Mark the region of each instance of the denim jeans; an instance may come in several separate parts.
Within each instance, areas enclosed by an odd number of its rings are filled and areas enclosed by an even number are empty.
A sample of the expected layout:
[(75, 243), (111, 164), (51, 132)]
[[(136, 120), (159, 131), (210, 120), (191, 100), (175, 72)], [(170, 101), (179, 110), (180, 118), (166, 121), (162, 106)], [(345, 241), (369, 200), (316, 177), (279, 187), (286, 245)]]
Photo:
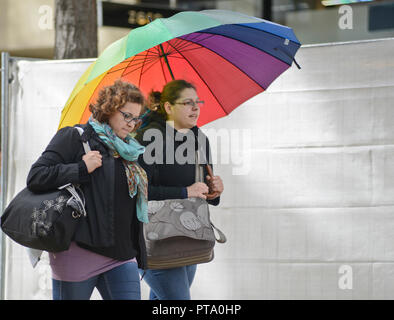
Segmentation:
[(89, 300), (94, 289), (96, 287), (104, 300), (141, 300), (140, 281), (137, 264), (134, 262), (128, 262), (103, 273), (92, 277), (84, 281), (76, 282), (61, 281), (52, 279), (53, 287), (53, 300)]
[[(190, 288), (194, 278), (197, 266), (198, 265), (191, 265), (189, 266), (159, 270), (147, 269), (143, 278), (150, 287), (150, 300), (191, 300), (190, 292)], [(143, 274), (142, 269), (139, 273)]]

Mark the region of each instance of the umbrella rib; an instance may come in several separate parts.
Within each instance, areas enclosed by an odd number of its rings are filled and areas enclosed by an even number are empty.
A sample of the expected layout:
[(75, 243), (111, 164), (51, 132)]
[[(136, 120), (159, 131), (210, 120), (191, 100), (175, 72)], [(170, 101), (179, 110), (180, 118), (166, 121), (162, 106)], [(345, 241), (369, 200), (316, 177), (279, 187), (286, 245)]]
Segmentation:
[(202, 48), (206, 48), (202, 46), (198, 46), (200, 47), (196, 47), (184, 50), (180, 50), (178, 51), (184, 52), (188, 52), (196, 50), (201, 50)]
[(226, 114), (228, 115), (229, 114), (223, 107), (217, 96), (214, 93), (208, 85), (204, 79), (201, 75), (189, 61), (184, 55), (175, 48), (173, 49), (177, 50), (180, 55), (184, 57), (185, 60), (196, 73), (199, 77), (205, 84), (208, 89), (211, 93), (212, 95), (218, 103), (219, 105), (225, 113)]
[(183, 42), (183, 46), (182, 47), (180, 46), (176, 48), (183, 50), (183, 49), (193, 45), (196, 44), (197, 41), (201, 41), (206, 40), (215, 36), (214, 34), (210, 34), (204, 33), (206, 34), (201, 33), (199, 34), (196, 32), (193, 37), (192, 35), (189, 40), (188, 35), (184, 38), (181, 38)]
[[(125, 67), (114, 70), (108, 71), (107, 74), (109, 74), (117, 72), (122, 70), (124, 71), (128, 69), (129, 68), (138, 66), (137, 69), (140, 68), (140, 65), (143, 65), (143, 62), (138, 62), (140, 63), (133, 64), (129, 64), (126, 66)], [(120, 75), (123, 76), (123, 75), (124, 74)]]
[[(173, 48), (170, 47), (170, 48), (167, 47), (164, 52), (164, 54), (166, 54), (168, 56), (173, 54), (174, 52)], [(159, 56), (162, 57), (163, 57), (163, 52), (159, 52)], [(164, 51), (164, 46), (163, 49)]]
[(199, 45), (207, 50), (208, 50), (224, 59), (225, 60), (230, 64), (236, 68), (254, 82), (260, 87), (264, 90), (266, 90), (266, 88), (265, 88), (254, 79), (249, 76), (246, 72), (241, 69), (236, 65), (232, 62), (227, 59), (215, 51), (209, 48), (205, 47), (201, 46), (203, 45), (197, 44)]
[[(175, 48), (179, 49), (182, 45), (183, 40), (178, 37), (176, 38), (175, 38), (166, 42), (167, 46), (167, 50), (169, 46), (168, 54), (175, 52), (174, 48)], [(171, 44), (170, 42), (171, 40)]]
[[(182, 57), (177, 57), (176, 54), (180, 52), (186, 52), (196, 50), (200, 50), (201, 48), (201, 46), (196, 47), (196, 44), (192, 43), (189, 44), (185, 45), (183, 45), (181, 49), (181, 47), (174, 47), (170, 54), (167, 55), (171, 55), (172, 58), (181, 58), (182, 60)], [(193, 47), (188, 49), (184, 49), (189, 47)]]
[[(177, 37), (179, 38), (174, 38), (177, 40), (173, 42), (172, 41), (170, 46), (169, 43), (170, 45), (170, 41), (169, 41), (166, 42), (167, 46), (166, 50), (169, 50), (166, 52), (167, 56), (171, 56), (174, 57), (173, 54), (177, 53), (177, 49), (179, 51), (186, 52), (192, 50), (196, 50), (201, 48), (201, 46), (193, 48), (186, 50), (185, 49), (189, 47), (195, 46), (196, 44), (192, 42), (190, 42), (184, 39)], [(208, 35), (207, 38), (215, 36), (213, 35)], [(200, 35), (196, 36), (199, 37)], [(169, 49), (167, 48), (170, 47)]]
[(181, 39), (177, 42), (177, 46), (173, 45), (173, 48), (178, 49), (176, 50), (182, 51), (190, 46), (192, 46), (195, 44), (184, 40), (185, 39)]
[[(174, 55), (170, 57), (173, 59), (177, 59), (184, 60), (184, 58), (182, 57), (174, 56)], [(185, 52), (184, 50), (183, 52)]]
[(156, 55), (145, 55), (147, 56), (142, 57), (144, 58), (140, 57), (137, 59), (135, 59), (133, 60), (138, 62), (139, 61), (143, 61), (147, 58), (145, 57), (154, 58), (158, 56)]
[(139, 63), (143, 62), (144, 63), (148, 56), (148, 59), (155, 59), (159, 56), (155, 55), (146, 55), (144, 58), (140, 57), (137, 59), (132, 60), (135, 61)]
[(189, 43), (187, 44), (183, 44), (180, 46), (179, 46), (175, 48), (179, 51), (185, 51), (185, 49), (191, 46), (192, 46), (194, 45)]
[(149, 48), (146, 53), (146, 55), (143, 63), (142, 64), (141, 71), (139, 75), (138, 86), (139, 87), (140, 87), (141, 81), (142, 76), (146, 60), (146, 58), (150, 50)]
[[(179, 50), (179, 51), (183, 52), (183, 53), (192, 51), (196, 50), (200, 50), (205, 47), (199, 47), (197, 48), (192, 48), (185, 50), (181, 50), (183, 51)], [(176, 55), (179, 52), (175, 52), (172, 56), (171, 54), (171, 58), (174, 58), (183, 59), (183, 57), (180, 57)]]
[[(108, 71), (108, 73), (112, 73), (117, 72), (123, 70), (125, 70), (129, 68), (138, 66), (137, 70), (138, 69), (140, 65), (146, 63), (145, 61), (141, 61), (144, 59), (138, 59), (138, 62), (133, 64), (134, 60), (133, 58), (131, 61), (127, 61), (130, 63), (128, 65), (122, 68), (116, 69), (117, 70)], [(150, 61), (156, 60), (153, 57), (145, 60)], [(154, 57), (157, 58), (157, 56)]]
[(130, 58), (126, 59), (118, 63), (119, 64), (129, 63), (131, 60), (128, 59)]
[(180, 51), (185, 51), (183, 50), (189, 47), (194, 45), (194, 43), (192, 42), (190, 42), (186, 40), (183, 39), (178, 42), (179, 45), (173, 47)]
[(174, 43), (173, 44), (174, 46), (178, 45), (178, 43), (182, 41), (180, 37), (177, 37), (173, 39), (168, 41), (168, 42), (173, 41)]
[[(122, 78), (125, 72), (129, 67), (130, 65), (133, 61), (135, 57), (132, 57), (129, 62), (123, 70), (119, 78)], [(120, 70), (122, 70), (121, 68)]]
[[(135, 71), (143, 69), (140, 67), (136, 67), (138, 68), (134, 68), (134, 69), (127, 72), (124, 72), (122, 75), (122, 77), (130, 74), (134, 72)], [(152, 65), (147, 69), (145, 70), (149, 70), (153, 64), (154, 65), (157, 61), (157, 60), (149, 63), (150, 64)], [(148, 63), (146, 64), (145, 65), (149, 64)], [(141, 72), (142, 74), (142, 71)]]
[(173, 39), (168, 41), (169, 45), (171, 41), (171, 44), (172, 48), (178, 48), (178, 49), (182, 47), (184, 45), (184, 41), (181, 37), (177, 37)]
[[(163, 43), (167, 45), (166, 49), (164, 49), (164, 47), (163, 46), (163, 50), (165, 50), (165, 55), (168, 57), (168, 56), (172, 56), (177, 53), (176, 52), (173, 47), (169, 45), (169, 41), (166, 41), (168, 42)], [(160, 49), (157, 49), (158, 51), (159, 56), (162, 57), (163, 57), (163, 54)]]
[(145, 73), (155, 65), (159, 60), (160, 59), (156, 60), (155, 62), (151, 63), (151, 65), (143, 71), (141, 71), (141, 76), (144, 72)]
[(132, 64), (135, 58), (135, 56), (133, 56), (128, 62), (128, 63), (125, 68), (121, 68), (116, 70), (114, 70), (108, 73), (113, 73), (118, 71), (123, 70), (123, 71), (120, 77), (122, 77), (125, 71), (130, 65), (131, 64)]
[[(137, 54), (128, 58), (129, 59), (126, 59), (118, 63), (119, 64), (129, 63), (133, 61), (143, 60), (145, 56), (146, 55), (142, 56), (142, 53), (138, 53), (140, 54)], [(155, 54), (149, 54), (146, 56), (150, 56), (153, 57), (157, 55)], [(138, 58), (138, 59), (135, 58), (139, 57)]]
[(189, 34), (185, 36), (181, 36), (183, 37), (182, 40), (186, 41), (190, 41), (189, 40), (194, 42), (198, 40), (199, 41), (208, 39), (213, 37), (217, 34), (202, 33), (194, 32), (193, 34)]
[[(140, 62), (139, 62), (135, 64), (132, 64), (133, 60), (128, 66), (125, 67), (127, 68), (123, 68), (123, 72), (120, 77), (122, 77), (131, 73), (135, 71), (136, 70), (140, 69), (140, 65), (144, 63)], [(136, 67), (130, 71), (126, 72), (129, 69), (134, 68), (132, 67)]]

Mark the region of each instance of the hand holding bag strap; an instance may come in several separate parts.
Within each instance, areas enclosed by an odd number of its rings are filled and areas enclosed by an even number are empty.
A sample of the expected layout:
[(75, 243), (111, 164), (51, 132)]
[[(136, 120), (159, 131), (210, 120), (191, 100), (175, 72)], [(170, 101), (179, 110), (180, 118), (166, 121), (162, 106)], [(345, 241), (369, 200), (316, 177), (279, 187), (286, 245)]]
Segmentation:
[[(199, 163), (199, 153), (197, 149), (196, 152), (196, 182), (202, 182), (204, 181), (203, 172), (202, 168)], [(209, 221), (213, 229), (218, 233), (219, 237), (218, 236), (217, 238), (215, 233), (215, 238), (217, 242), (222, 243), (226, 243), (227, 239), (223, 232), (219, 229), (213, 225), (212, 221), (209, 218)], [(217, 197), (217, 192), (215, 192), (208, 194), (207, 197), (208, 200)], [(208, 173), (212, 178), (213, 174), (212, 169), (208, 163), (207, 166)]]
[[(214, 199), (218, 197), (219, 196), (219, 192), (215, 191), (216, 192), (210, 192), (210, 193), (206, 195), (208, 200)], [(206, 164), (207, 171), (209, 176), (212, 178), (213, 176), (213, 172), (211, 166), (208, 164)]]
[[(200, 164), (199, 150), (196, 150), (195, 153), (196, 174), (195, 179), (196, 182), (203, 182), (205, 181), (203, 171), (203, 169)], [(205, 194), (207, 198), (207, 200), (211, 200), (214, 199), (218, 197), (219, 193), (215, 191), (216, 192), (210, 192), (207, 194)], [(206, 164), (207, 171), (209, 176), (212, 178), (213, 176), (213, 172), (211, 166), (208, 164)]]

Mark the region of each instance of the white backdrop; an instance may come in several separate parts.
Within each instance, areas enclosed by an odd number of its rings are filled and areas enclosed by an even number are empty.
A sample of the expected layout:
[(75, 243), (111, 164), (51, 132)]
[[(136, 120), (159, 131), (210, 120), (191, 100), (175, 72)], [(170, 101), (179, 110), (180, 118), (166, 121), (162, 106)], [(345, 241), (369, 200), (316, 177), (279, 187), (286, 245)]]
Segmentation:
[[(212, 208), (213, 221), (226, 233), (229, 242), (217, 245), (215, 261), (199, 266), (192, 289), (193, 299), (394, 299), (394, 140), (394, 39), (302, 47), (297, 54), (297, 60), (303, 69), (290, 68), (265, 92), (243, 104), (230, 115), (203, 127), (210, 137), (217, 164), (215, 170), (224, 180), (225, 188), (220, 207)], [(78, 78), (88, 66), (89, 61), (50, 61), (32, 62), (15, 60), (12, 65), (16, 78), (11, 85), (9, 170), (7, 202), (23, 187), (30, 166), (43, 150), (56, 130), (62, 107)], [(24, 249), (8, 240), (6, 250), (6, 299), (49, 299), (51, 295), (50, 269), (46, 259), (40, 262), (36, 269), (32, 269)], [(143, 282), (143, 298), (147, 300), (147, 286)], [(92, 299), (100, 299), (96, 291)]]

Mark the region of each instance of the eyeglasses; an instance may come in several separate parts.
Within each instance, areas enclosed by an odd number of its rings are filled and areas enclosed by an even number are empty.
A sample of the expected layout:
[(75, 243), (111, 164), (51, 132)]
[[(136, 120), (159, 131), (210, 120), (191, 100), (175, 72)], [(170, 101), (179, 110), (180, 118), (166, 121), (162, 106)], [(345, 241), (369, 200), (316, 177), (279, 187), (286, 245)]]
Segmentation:
[(198, 101), (189, 100), (185, 100), (187, 101), (180, 102), (176, 102), (173, 104), (179, 104), (185, 106), (183, 107), (187, 107), (191, 108), (196, 106), (198, 107), (202, 107), (204, 105), (204, 101), (196, 100)]
[(133, 117), (133, 115), (129, 113), (118, 110), (123, 116), (125, 122), (129, 123), (134, 122), (134, 125), (137, 125), (142, 122), (142, 119), (139, 117)]

